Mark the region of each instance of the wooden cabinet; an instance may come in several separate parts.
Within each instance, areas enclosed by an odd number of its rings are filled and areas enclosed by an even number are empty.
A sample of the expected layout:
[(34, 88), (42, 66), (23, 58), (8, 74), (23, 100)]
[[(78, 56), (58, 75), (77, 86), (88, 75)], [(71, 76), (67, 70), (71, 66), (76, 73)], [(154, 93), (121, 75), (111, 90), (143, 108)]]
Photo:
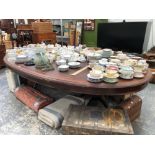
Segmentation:
[(3, 60), (3, 59), (5, 55), (5, 45), (0, 45), (0, 68), (4, 66), (5, 64)]
[(0, 23), (0, 28), (4, 31), (5, 31), (10, 34), (11, 33), (13, 32), (15, 28), (14, 27), (14, 23), (13, 19), (2, 19)]
[(33, 39), (33, 43), (50, 42), (49, 43), (55, 44), (56, 42), (56, 33), (55, 32), (51, 32), (49, 33), (33, 33), (32, 37)]
[(18, 36), (17, 43), (18, 46), (24, 46), (28, 44), (31, 44), (32, 42), (32, 36), (33, 30), (32, 29), (32, 25), (28, 24), (27, 25), (25, 24), (21, 25), (18, 25), (17, 28), (17, 32)]

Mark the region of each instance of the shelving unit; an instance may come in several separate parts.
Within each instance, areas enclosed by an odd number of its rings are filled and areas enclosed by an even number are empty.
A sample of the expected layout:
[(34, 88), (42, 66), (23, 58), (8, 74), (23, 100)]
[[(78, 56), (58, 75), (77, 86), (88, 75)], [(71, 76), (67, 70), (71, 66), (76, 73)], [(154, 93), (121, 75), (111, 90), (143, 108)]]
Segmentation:
[(24, 25), (26, 24), (22, 25), (17, 25), (17, 32), (18, 38), (17, 42), (18, 46), (22, 46), (33, 43), (32, 39), (32, 35), (33, 31), (32, 26), (30, 24)]

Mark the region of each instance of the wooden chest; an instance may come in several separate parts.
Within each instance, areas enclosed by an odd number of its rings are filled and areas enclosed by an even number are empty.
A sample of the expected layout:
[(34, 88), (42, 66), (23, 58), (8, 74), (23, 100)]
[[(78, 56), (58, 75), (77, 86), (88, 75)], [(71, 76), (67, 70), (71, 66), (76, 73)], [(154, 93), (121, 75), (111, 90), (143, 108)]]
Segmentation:
[(35, 44), (40, 43), (44, 41), (48, 41), (53, 44), (57, 43), (56, 42), (56, 33), (55, 32), (52, 32), (48, 33), (33, 33), (33, 35), (32, 33), (33, 43), (37, 43)]
[(52, 27), (52, 23), (48, 22), (33, 22), (32, 24), (32, 28), (34, 33), (48, 33), (53, 31)]
[(26, 86), (21, 86), (15, 89), (15, 96), (22, 102), (30, 108), (37, 112), (40, 111), (38, 110), (52, 103), (53, 101), (54, 100), (42, 94), (36, 90), (30, 87)]
[(133, 121), (140, 116), (142, 103), (142, 99), (138, 96), (136, 95), (134, 95), (132, 96), (126, 100), (121, 103), (120, 106), (122, 108), (127, 111), (130, 121)]
[(99, 134), (133, 134), (133, 130), (127, 114), (126, 112), (121, 109), (115, 109), (109, 108), (111, 109), (105, 109), (101, 107), (78, 106), (74, 105), (70, 105), (70, 106), (64, 118), (64, 120), (62, 126), (62, 127), (64, 134), (90, 134), (94, 135)]

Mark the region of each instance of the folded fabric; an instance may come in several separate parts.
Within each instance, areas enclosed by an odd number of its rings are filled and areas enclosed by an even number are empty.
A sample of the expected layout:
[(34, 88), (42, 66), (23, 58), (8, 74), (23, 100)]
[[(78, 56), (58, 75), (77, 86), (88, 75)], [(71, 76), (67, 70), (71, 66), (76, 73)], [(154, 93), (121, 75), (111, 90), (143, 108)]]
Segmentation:
[(38, 115), (38, 119), (42, 121), (53, 128), (59, 128), (61, 125), (63, 121), (65, 113), (67, 112), (68, 108), (71, 104), (76, 105), (83, 105), (85, 102), (86, 101), (82, 98), (69, 95), (68, 95), (64, 97), (51, 104), (47, 106), (42, 109), (40, 109)]

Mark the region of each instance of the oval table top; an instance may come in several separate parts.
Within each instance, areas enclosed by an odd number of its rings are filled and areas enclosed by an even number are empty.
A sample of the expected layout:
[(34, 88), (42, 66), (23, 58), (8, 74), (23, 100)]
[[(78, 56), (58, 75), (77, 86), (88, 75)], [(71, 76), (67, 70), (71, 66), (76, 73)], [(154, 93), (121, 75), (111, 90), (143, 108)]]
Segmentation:
[(119, 82), (114, 84), (104, 83), (106, 82), (96, 83), (92, 83), (87, 81), (87, 75), (89, 71), (89, 67), (76, 75), (70, 75), (73, 73), (86, 66), (88, 64), (86, 63), (81, 63), (81, 68), (75, 69), (69, 69), (69, 71), (65, 72), (59, 72), (55, 64), (54, 66), (55, 70), (47, 71), (43, 71), (35, 68), (35, 66), (26, 66), (23, 64), (17, 64), (11, 61), (8, 61), (7, 57), (5, 55), (4, 60), (6, 66), (23, 77), (30, 80), (47, 86), (52, 87), (66, 91), (79, 93), (83, 94), (98, 95), (123, 95), (140, 91), (146, 87), (152, 76), (151, 72), (149, 69), (144, 78), (140, 79), (133, 78), (135, 79), (129, 80), (119, 79)]

